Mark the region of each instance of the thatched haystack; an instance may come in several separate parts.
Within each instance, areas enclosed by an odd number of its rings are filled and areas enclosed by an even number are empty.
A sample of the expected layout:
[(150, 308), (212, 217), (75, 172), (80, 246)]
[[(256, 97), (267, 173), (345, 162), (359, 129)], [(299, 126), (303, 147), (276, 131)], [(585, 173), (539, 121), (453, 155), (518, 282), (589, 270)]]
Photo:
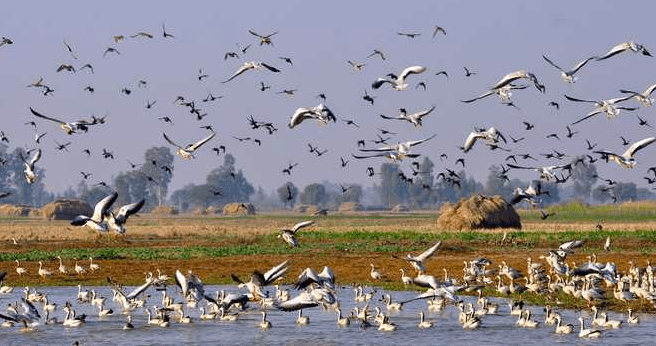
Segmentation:
[(71, 220), (80, 215), (86, 215), (90, 216), (93, 212), (93, 208), (86, 202), (78, 199), (61, 199), (45, 205), (41, 209), (41, 217), (51, 220)]
[(220, 214), (222, 211), (222, 209), (215, 206), (209, 206), (211, 207), (207, 207), (205, 211), (207, 213), (205, 214), (211, 215)]
[(397, 205), (391, 209), (391, 212), (395, 213), (408, 212), (409, 210), (410, 209), (406, 206), (401, 204), (399, 204)]
[(0, 216), (17, 216), (26, 217), (30, 215), (30, 211), (35, 208), (31, 206), (21, 205), (6, 204), (2, 204), (0, 207)]
[(327, 216), (328, 214), (328, 210), (326, 209), (320, 209), (310, 215), (317, 216)]
[(344, 202), (339, 205), (338, 210), (340, 212), (348, 212), (359, 211), (363, 209), (361, 204), (354, 202)]
[(234, 215), (238, 214), (245, 215), (255, 215), (255, 208), (252, 204), (248, 203), (229, 203), (223, 206), (223, 214), (228, 215)]
[(192, 212), (191, 211), (192, 215), (198, 216), (207, 215), (207, 210), (206, 208), (202, 208), (198, 207), (200, 208), (195, 208)]
[(294, 212), (298, 213), (307, 214), (313, 214), (319, 211), (318, 207), (315, 205), (311, 205), (301, 204), (294, 207)]
[(512, 228), (521, 229), (520, 217), (511, 205), (498, 195), (491, 197), (480, 195), (475, 195), (466, 200), (462, 199), (454, 204), (446, 203), (440, 210), (440, 215), (436, 223), (440, 229), (459, 230), (468, 230), (484, 228)]
[(158, 206), (151, 211), (152, 214), (160, 216), (172, 215), (176, 215), (180, 212), (172, 206)]

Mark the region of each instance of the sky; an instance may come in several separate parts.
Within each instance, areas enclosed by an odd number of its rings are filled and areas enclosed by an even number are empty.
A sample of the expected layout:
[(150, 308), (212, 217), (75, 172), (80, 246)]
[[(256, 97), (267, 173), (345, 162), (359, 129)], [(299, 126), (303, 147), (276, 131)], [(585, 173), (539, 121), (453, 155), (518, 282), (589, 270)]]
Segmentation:
[[(378, 169), (384, 158), (354, 160), (350, 154), (358, 154), (357, 140), (374, 140), (380, 127), (397, 133), (389, 142), (423, 139), (435, 134), (436, 138), (413, 149), (436, 163), (435, 172), (455, 168), (456, 158), (465, 157), (467, 175), (484, 182), (490, 165), (503, 163), (508, 153), (490, 150), (479, 143), (466, 155), (458, 150), (473, 127), (497, 127), (503, 134), (526, 140), (505, 146), (516, 154), (531, 153), (535, 158), (554, 149), (572, 156), (587, 154), (585, 139), (597, 144), (597, 148), (623, 153), (621, 135), (633, 142), (654, 135), (654, 129), (638, 125), (637, 115), (655, 125), (654, 107), (622, 112), (613, 121), (599, 115), (572, 128), (579, 133), (568, 140), (565, 127), (593, 109), (591, 104), (569, 102), (562, 94), (585, 99), (607, 99), (621, 96), (618, 89), (642, 90), (656, 82), (656, 59), (628, 52), (600, 62), (592, 61), (577, 73), (577, 83), (564, 84), (558, 71), (542, 59), (543, 53), (566, 70), (588, 57), (603, 54), (618, 43), (634, 40), (656, 53), (653, 16), (656, 3), (640, 2), (638, 7), (616, 2), (584, 1), (521, 1), (483, 2), (448, 1), (360, 2), (271, 1), (237, 2), (197, 1), (190, 3), (150, 1), (115, 1), (90, 4), (86, 1), (44, 2), (27, 1), (4, 4), (0, 35), (12, 39), (15, 44), (0, 46), (0, 115), (0, 128), (10, 140), (10, 147), (35, 147), (33, 128), (23, 123), (35, 120), (39, 133), (48, 132), (42, 141), (43, 156), (36, 166), (46, 168), (46, 188), (57, 193), (80, 183), (81, 171), (94, 173), (88, 182), (109, 181), (120, 172), (130, 170), (126, 160), (141, 163), (145, 149), (155, 146), (171, 146), (163, 140), (163, 132), (180, 144), (192, 143), (208, 135), (201, 125), (212, 125), (218, 135), (197, 151), (196, 158), (188, 161), (176, 156), (170, 192), (190, 183), (202, 184), (208, 172), (222, 164), (224, 155), (217, 156), (210, 148), (223, 145), (236, 157), (236, 165), (253, 185), (272, 190), (291, 180), (299, 187), (323, 180), (369, 186), (378, 181), (366, 175), (368, 165)], [(499, 98), (489, 97), (470, 104), (460, 102), (485, 92), (505, 74), (522, 69), (531, 70), (546, 87), (544, 94), (531, 87), (513, 92), (512, 100), (520, 110), (500, 104)], [(599, 161), (596, 165), (600, 176), (649, 187), (643, 179), (648, 167), (656, 165), (656, 144), (637, 153), (638, 166), (633, 171)], [(339, 121), (321, 127), (309, 120), (290, 130), (286, 125), (297, 107), (312, 107), (319, 104), (318, 93), (327, 95), (325, 103), (339, 119), (354, 119), (359, 129)], [(92, 127), (87, 134), (66, 135), (55, 123), (33, 117), (28, 108), (65, 121), (107, 115), (107, 124)], [(408, 77), (408, 90), (370, 89), (373, 80), (413, 65), (427, 66), (426, 72)], [(395, 116), (401, 106), (412, 112), (425, 109), (436, 106), (421, 128), (396, 120), (383, 120), (379, 115)], [(249, 71), (227, 83), (222, 83), (246, 61), (263, 61), (283, 72)], [(209, 114), (201, 121), (173, 101), (179, 94)], [(279, 130), (271, 136), (261, 129), (251, 130), (246, 119), (251, 115), (257, 120), (274, 123)], [(40, 78), (56, 92), (45, 97), (38, 89), (25, 87)], [(63, 62), (78, 68), (89, 62), (95, 71), (55, 72)], [(278, 33), (272, 37), (273, 45), (260, 45), (249, 29), (261, 34)], [(509, 178), (535, 179), (535, 172), (514, 170)], [(308, 151), (308, 143), (329, 151), (320, 158)], [(67, 153), (55, 150), (55, 142), (72, 142)], [(263, 145), (238, 141), (232, 136), (258, 138)], [(366, 58), (375, 48), (384, 52), (387, 59)], [(352, 69), (346, 61), (367, 63), (360, 72)], [(289, 163), (298, 163), (289, 177), (281, 172)], [(155, 38), (129, 38), (138, 32), (150, 32)], [(102, 159), (103, 147), (114, 153), (115, 160)], [(434, 26), (443, 27), (447, 34), (431, 37)], [(363, 100), (364, 90), (375, 97), (374, 106)], [(213, 102), (201, 102), (210, 93), (224, 97)], [(239, 52), (239, 59), (224, 60), (225, 52)], [(539, 158), (539, 165), (554, 165), (562, 162)], [(162, 23), (175, 39), (162, 38)], [(522, 120), (535, 124), (535, 129), (525, 132)], [(102, 56), (107, 47), (113, 47), (121, 53)], [(285, 89), (298, 89), (293, 96), (276, 93)], [(63, 40), (73, 48), (77, 60), (66, 50)], [(465, 78), (464, 65), (477, 74)], [(559, 111), (547, 105), (551, 100), (560, 103)], [(422, 34), (413, 39), (396, 32)], [(168, 115), (174, 126), (157, 119)], [(114, 35), (124, 35), (126, 39), (115, 44)], [(199, 69), (210, 76), (199, 82)], [(271, 89), (259, 91), (260, 82), (265, 82)], [(414, 88), (418, 82), (425, 82), (426, 90)], [(96, 90), (93, 94), (83, 90), (89, 84)], [(133, 90), (129, 96), (120, 92), (123, 87)], [(83, 148), (91, 148), (92, 156), (81, 153)], [(237, 49), (251, 44), (245, 55)], [(557, 132), (561, 140), (544, 137)], [(634, 99), (624, 105), (641, 107)], [(291, 57), (293, 66), (278, 58)], [(450, 78), (434, 73), (445, 69)], [(350, 162), (342, 169), (340, 156)], [(409, 171), (409, 162), (402, 162), (402, 169)], [(147, 87), (138, 87), (139, 80), (147, 81)], [(147, 101), (158, 103), (146, 110)]]

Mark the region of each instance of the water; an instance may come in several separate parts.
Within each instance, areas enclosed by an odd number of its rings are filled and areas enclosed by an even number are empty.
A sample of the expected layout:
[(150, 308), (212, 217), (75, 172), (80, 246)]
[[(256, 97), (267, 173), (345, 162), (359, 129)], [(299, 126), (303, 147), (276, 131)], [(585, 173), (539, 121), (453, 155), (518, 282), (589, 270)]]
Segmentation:
[[(608, 318), (624, 320), (623, 328), (604, 331), (602, 338), (598, 340), (585, 340), (578, 337), (578, 311), (560, 310), (564, 322), (575, 325), (575, 333), (568, 335), (554, 334), (555, 327), (544, 324), (544, 313), (542, 307), (530, 305), (534, 320), (542, 322), (537, 329), (523, 329), (515, 326), (516, 316), (510, 316), (507, 301), (502, 299), (490, 299), (500, 305), (498, 315), (483, 316), (479, 330), (465, 331), (457, 321), (458, 309), (450, 305), (443, 311), (430, 312), (424, 301), (414, 301), (406, 304), (402, 311), (390, 313), (390, 322), (399, 325), (396, 332), (383, 332), (374, 327), (362, 329), (354, 321), (349, 327), (341, 328), (336, 325), (336, 314), (332, 311), (324, 311), (321, 307), (306, 309), (302, 313), (310, 317), (310, 325), (298, 327), (295, 322), (298, 313), (269, 310), (267, 319), (272, 322), (272, 328), (265, 331), (260, 329), (258, 324), (261, 319), (260, 310), (251, 304), (251, 308), (235, 322), (198, 319), (199, 309), (185, 309), (185, 313), (193, 318), (193, 324), (178, 324), (172, 320), (169, 328), (147, 325), (147, 318), (142, 309), (133, 312), (133, 330), (124, 331), (125, 316), (119, 313), (101, 318), (97, 316), (98, 308), (76, 302), (77, 287), (49, 287), (39, 290), (48, 294), (49, 301), (59, 304), (54, 316), (61, 322), (65, 316), (60, 307), (67, 301), (72, 302), (78, 314), (87, 313), (87, 323), (79, 327), (65, 327), (60, 324), (39, 326), (35, 332), (21, 332), (20, 327), (0, 328), (0, 345), (69, 345), (76, 341), (83, 345), (184, 345), (254, 344), (261, 345), (281, 344), (290, 345), (386, 345), (413, 344), (418, 345), (447, 344), (460, 345), (503, 344), (546, 345), (559, 344), (602, 345), (651, 344), (656, 336), (656, 319), (654, 315), (639, 314), (640, 324), (633, 326), (626, 324), (626, 314), (610, 312)], [(354, 306), (352, 289), (338, 290), (338, 297), (345, 315)], [(107, 297), (107, 307), (119, 311), (112, 299), (110, 287), (95, 287), (97, 295)], [(18, 287), (12, 294), (0, 296), (0, 307), (19, 299), (23, 293)], [(423, 331), (417, 328), (421, 308), (426, 314), (427, 319), (434, 323), (434, 327)], [(149, 306), (161, 305), (161, 293), (149, 289)], [(396, 302), (415, 296), (416, 292), (389, 292)], [(209, 292), (224, 289), (228, 292), (236, 290), (234, 286), (207, 286)], [(370, 307), (382, 306), (378, 294)], [(586, 327), (591, 329), (589, 313), (583, 312), (586, 319)], [(463, 300), (475, 304), (475, 298), (462, 296)], [(178, 302), (181, 298), (169, 287), (169, 291)]]

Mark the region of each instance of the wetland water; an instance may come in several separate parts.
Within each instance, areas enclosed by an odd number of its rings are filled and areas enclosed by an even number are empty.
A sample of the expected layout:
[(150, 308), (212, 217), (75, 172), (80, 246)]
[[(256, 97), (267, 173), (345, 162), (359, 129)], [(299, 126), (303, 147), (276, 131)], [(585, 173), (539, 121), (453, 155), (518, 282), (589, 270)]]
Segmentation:
[[(132, 311), (134, 330), (121, 330), (126, 320), (113, 300), (110, 287), (93, 287), (99, 296), (107, 297), (106, 307), (117, 311), (113, 316), (97, 317), (98, 309), (87, 303), (81, 304), (76, 301), (78, 287), (45, 287), (38, 290), (47, 294), (49, 301), (58, 304), (57, 311), (50, 317), (58, 317), (59, 324), (38, 326), (36, 331), (22, 332), (20, 326), (0, 329), (0, 345), (70, 345), (76, 340), (82, 345), (204, 345), (238, 344), (333, 345), (392, 345), (396, 344), (433, 345), (438, 344), (461, 345), (503, 344), (518, 345), (586, 344), (603, 345), (652, 344), (656, 338), (656, 316), (647, 314), (639, 314), (640, 324), (628, 326), (625, 313), (609, 312), (609, 319), (624, 320), (623, 326), (617, 330), (591, 326), (590, 311), (582, 312), (586, 320), (586, 328), (604, 329), (603, 338), (596, 340), (579, 339), (578, 334), (579, 327), (577, 319), (581, 312), (556, 309), (563, 317), (563, 322), (574, 324), (575, 332), (569, 335), (554, 334), (555, 327), (543, 324), (545, 315), (541, 306), (527, 306), (533, 313), (532, 319), (541, 322), (537, 329), (526, 329), (515, 326), (516, 316), (509, 316), (508, 300), (491, 298), (491, 302), (499, 304), (499, 312), (495, 315), (483, 316), (481, 327), (477, 330), (463, 330), (458, 321), (459, 309), (453, 305), (448, 305), (444, 311), (430, 311), (423, 300), (406, 303), (402, 311), (389, 313), (390, 322), (399, 325), (396, 332), (383, 332), (374, 327), (363, 329), (354, 320), (350, 326), (342, 328), (337, 326), (335, 312), (319, 307), (304, 309), (303, 314), (310, 317), (310, 325), (298, 326), (296, 322), (297, 313), (268, 310), (267, 318), (273, 326), (268, 330), (261, 330), (258, 325), (261, 319), (259, 307), (251, 303), (245, 313), (235, 322), (226, 322), (218, 320), (199, 320), (199, 308), (185, 308), (185, 314), (193, 318), (193, 324), (178, 324), (172, 314), (170, 327), (149, 326), (143, 308)], [(87, 313), (87, 322), (79, 327), (65, 327), (61, 325), (65, 314), (61, 309), (66, 301), (70, 301), (78, 314)], [(355, 306), (353, 290), (346, 288), (338, 290), (338, 297), (345, 315)], [(12, 293), (0, 295), (1, 312), (5, 313), (5, 306), (20, 299), (24, 292), (17, 287)], [(435, 323), (431, 329), (422, 330), (417, 328), (419, 310), (424, 310), (428, 321)], [(146, 293), (151, 295), (147, 304), (150, 308), (154, 305), (161, 306), (161, 293), (150, 288)], [(401, 301), (416, 296), (416, 291), (390, 292), (394, 301)], [(227, 292), (236, 292), (235, 286), (207, 286), (206, 291), (211, 292), (223, 289)], [(379, 291), (371, 302), (371, 311), (377, 306), (385, 306), (379, 299), (383, 291)], [(182, 299), (172, 286), (167, 289), (177, 302)], [(467, 303), (476, 304), (476, 297), (460, 296)], [(36, 303), (37, 308), (41, 311), (43, 304)], [(204, 301), (198, 306), (206, 306)]]

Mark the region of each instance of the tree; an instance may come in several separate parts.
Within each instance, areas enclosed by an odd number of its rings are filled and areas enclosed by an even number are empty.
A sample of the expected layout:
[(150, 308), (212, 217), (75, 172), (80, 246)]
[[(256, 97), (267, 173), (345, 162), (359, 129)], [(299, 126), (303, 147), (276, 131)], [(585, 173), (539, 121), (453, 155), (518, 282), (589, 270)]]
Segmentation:
[(617, 198), (617, 202), (633, 201), (637, 199), (637, 187), (635, 183), (631, 182), (628, 183), (618, 182), (613, 189), (613, 195)]
[(328, 196), (325, 189), (324, 185), (317, 183), (312, 183), (314, 184), (307, 185), (301, 193), (299, 197), (301, 203), (303, 204), (318, 205), (316, 206), (324, 205), (328, 200)]
[(594, 201), (598, 203), (604, 203), (611, 199), (611, 195), (610, 190), (606, 189), (604, 186), (600, 185), (593, 189), (591, 194)]
[(288, 181), (276, 190), (279, 200), (285, 205), (285, 208), (288, 204), (291, 208), (294, 205), (298, 196), (298, 189), (293, 183)]
[(383, 163), (380, 168), (381, 184), (378, 188), (378, 192), (381, 199), (382, 203), (390, 207), (394, 205), (400, 204), (406, 201), (408, 196), (408, 184), (399, 177), (400, 170), (398, 164), (387, 163)]
[(348, 202), (360, 203), (363, 194), (363, 190), (361, 185), (357, 184), (351, 184), (344, 186), (348, 188), (344, 193), (341, 188), (333, 195), (333, 200), (336, 205), (339, 205), (343, 203)]
[(592, 187), (595, 183), (597, 179), (597, 170), (595, 165), (590, 163), (586, 163), (585, 156), (577, 156), (573, 161), (572, 165), (571, 176), (572, 182), (573, 180), (572, 187), (576, 194), (577, 198), (583, 201), (587, 201), (590, 197)]
[(506, 181), (503, 176), (501, 167), (497, 165), (491, 165), (489, 168), (489, 172), (485, 186), (485, 193), (489, 195), (493, 195), (508, 196), (512, 195), (514, 189), (512, 188), (511, 184), (506, 184)]
[(162, 147), (153, 147), (147, 150), (144, 154), (145, 163), (140, 167), (140, 171), (144, 174), (146, 179), (152, 183), (148, 185), (148, 189), (152, 192), (148, 194), (156, 199), (153, 204), (160, 206), (164, 203), (168, 190), (168, 186), (172, 178), (172, 173), (169, 173), (166, 169), (173, 171), (173, 166), (174, 156), (168, 147)]

